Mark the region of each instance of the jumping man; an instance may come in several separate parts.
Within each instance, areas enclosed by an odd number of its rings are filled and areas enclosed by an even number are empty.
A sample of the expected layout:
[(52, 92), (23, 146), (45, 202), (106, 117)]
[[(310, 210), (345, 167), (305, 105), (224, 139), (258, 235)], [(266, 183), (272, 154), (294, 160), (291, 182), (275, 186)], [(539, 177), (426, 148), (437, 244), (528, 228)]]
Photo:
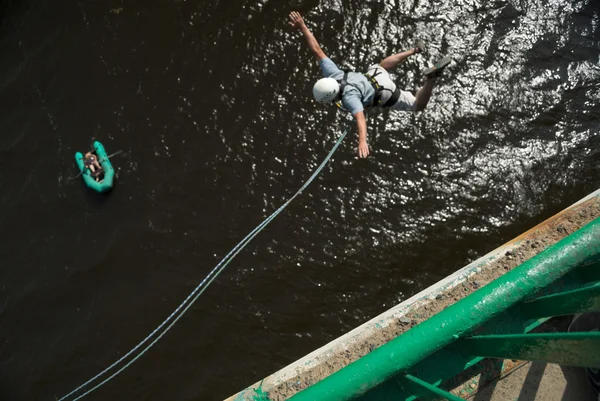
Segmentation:
[(337, 102), (351, 113), (356, 121), (359, 139), (358, 144), (358, 154), (360, 158), (368, 157), (369, 151), (367, 140), (367, 129), (364, 109), (368, 107), (388, 107), (394, 110), (407, 111), (423, 111), (430, 98), (436, 79), (451, 62), (450, 58), (446, 57), (437, 62), (434, 66), (425, 70), (424, 74), (427, 79), (423, 87), (417, 91), (416, 97), (410, 92), (399, 90), (391, 79), (387, 70), (391, 69), (410, 56), (420, 53), (423, 49), (419, 47), (387, 57), (379, 63), (369, 67), (366, 74), (351, 72), (345, 72), (339, 69), (333, 61), (326, 56), (314, 36), (305, 24), (303, 19), (298, 12), (291, 12), (289, 16), (291, 26), (299, 30), (306, 39), (309, 48), (319, 61), (324, 77), (316, 82), (313, 88), (313, 94), (316, 100), (321, 103), (333, 103)]

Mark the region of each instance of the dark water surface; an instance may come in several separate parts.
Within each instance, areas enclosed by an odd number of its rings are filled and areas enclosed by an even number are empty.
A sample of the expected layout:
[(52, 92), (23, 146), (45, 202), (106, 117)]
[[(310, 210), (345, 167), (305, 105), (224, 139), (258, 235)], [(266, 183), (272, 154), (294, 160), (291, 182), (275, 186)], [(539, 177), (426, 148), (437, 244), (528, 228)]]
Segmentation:
[[(427, 55), (413, 57), (397, 70), (399, 86), (414, 90), (422, 81), (421, 70), (445, 53), (456, 60), (441, 80), (425, 114), (374, 113), (368, 118), (372, 156), (363, 162), (355, 158), (356, 134), (350, 134), (316, 182), (246, 249), (161, 342), (125, 372), (86, 400), (220, 400), (309, 352), (426, 287), (597, 188), (600, 180), (600, 0), (325, 1), (287, 2), (271, 0), (139, 1), (0, 1), (0, 315), (0, 400), (51, 400), (64, 395), (126, 353), (167, 317), (228, 250), (299, 188), (334, 143), (342, 127), (342, 114), (311, 101), (311, 86), (320, 73), (300, 36), (286, 25), (286, 13), (299, 7), (326, 51), (339, 65), (361, 70), (421, 38), (430, 46)], [(87, 150), (95, 139), (102, 141), (108, 152), (126, 151), (112, 160), (119, 173), (115, 190), (108, 196), (95, 196), (77, 179), (74, 152)]]

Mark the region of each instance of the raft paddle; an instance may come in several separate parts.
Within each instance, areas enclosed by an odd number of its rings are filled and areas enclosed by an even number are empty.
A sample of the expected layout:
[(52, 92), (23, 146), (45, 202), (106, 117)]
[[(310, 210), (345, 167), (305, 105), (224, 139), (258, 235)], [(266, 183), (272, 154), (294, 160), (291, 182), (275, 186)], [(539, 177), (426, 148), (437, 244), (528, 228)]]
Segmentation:
[[(122, 153), (123, 151), (121, 150), (119, 150), (107, 156), (106, 159), (108, 159), (112, 157)], [(104, 159), (104, 158), (100, 160), (98, 161), (103, 161)]]

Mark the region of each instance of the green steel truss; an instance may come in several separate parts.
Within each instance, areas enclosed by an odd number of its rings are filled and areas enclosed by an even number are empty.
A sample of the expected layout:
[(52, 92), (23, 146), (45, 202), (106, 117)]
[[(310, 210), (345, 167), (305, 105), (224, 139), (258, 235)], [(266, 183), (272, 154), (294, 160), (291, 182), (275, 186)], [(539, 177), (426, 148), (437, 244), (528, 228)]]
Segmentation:
[[(528, 332), (550, 317), (586, 312), (600, 312), (600, 219), (597, 219), (511, 271), (356, 361), (295, 395), (290, 400), (295, 401), (390, 400), (439, 399), (458, 400), (462, 399), (437, 387), (444, 381), (457, 375), (486, 358), (495, 358), (545, 361), (571, 366), (584, 366), (600, 368), (600, 332), (533, 334)], [(269, 400), (268, 394), (262, 394), (256, 399)]]

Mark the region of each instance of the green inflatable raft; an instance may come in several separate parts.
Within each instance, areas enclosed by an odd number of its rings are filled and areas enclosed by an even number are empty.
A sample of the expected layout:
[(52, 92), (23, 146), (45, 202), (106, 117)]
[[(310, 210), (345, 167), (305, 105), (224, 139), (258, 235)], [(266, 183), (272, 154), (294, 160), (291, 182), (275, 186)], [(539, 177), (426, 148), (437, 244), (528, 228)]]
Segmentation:
[(101, 193), (106, 192), (111, 190), (113, 186), (114, 175), (114, 171), (107, 154), (101, 142), (95, 141), (93, 145), (94, 150), (91, 153), (97, 158), (102, 169), (94, 175), (90, 169), (85, 166), (85, 157), (81, 152), (77, 152), (75, 155), (76, 162), (84, 179), (85, 184), (90, 188)]

